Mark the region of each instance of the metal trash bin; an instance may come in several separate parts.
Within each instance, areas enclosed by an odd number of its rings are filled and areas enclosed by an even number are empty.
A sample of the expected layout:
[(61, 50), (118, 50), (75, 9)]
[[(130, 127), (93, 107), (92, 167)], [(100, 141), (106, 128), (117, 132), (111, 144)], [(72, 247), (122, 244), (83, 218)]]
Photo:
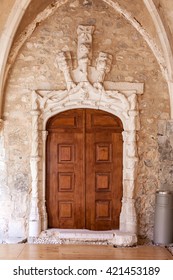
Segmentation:
[(173, 193), (169, 191), (157, 191), (156, 194), (155, 216), (154, 219), (154, 234), (153, 241), (154, 243), (159, 245), (160, 244), (164, 245), (168, 244), (173, 243)]

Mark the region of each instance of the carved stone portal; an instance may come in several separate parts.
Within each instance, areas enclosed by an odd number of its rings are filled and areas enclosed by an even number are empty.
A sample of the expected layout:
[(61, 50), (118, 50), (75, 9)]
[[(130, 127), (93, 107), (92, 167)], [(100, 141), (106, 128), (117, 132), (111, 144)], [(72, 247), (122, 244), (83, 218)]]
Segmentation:
[(118, 235), (125, 239), (130, 233), (133, 237), (137, 232), (137, 224), (135, 204), (133, 197), (138, 163), (136, 137), (136, 131), (140, 129), (139, 115), (137, 99), (137, 95), (143, 93), (143, 83), (114, 82), (105, 80), (107, 74), (111, 69), (112, 55), (104, 52), (100, 52), (96, 61), (96, 67), (91, 66), (92, 56), (92, 37), (95, 27), (79, 25), (77, 29), (78, 41), (77, 53), (78, 65), (77, 69), (72, 69), (71, 56), (69, 52), (59, 52), (56, 58), (56, 62), (59, 69), (63, 73), (66, 84), (66, 90), (36, 90), (32, 92), (32, 140), (31, 165), (32, 186), (31, 201), (31, 207), (29, 225), (29, 237), (37, 237), (41, 231), (47, 229), (47, 217), (45, 203), (45, 166), (46, 158), (45, 154), (46, 144), (46, 123), (49, 118), (65, 110), (79, 108), (89, 108), (105, 110), (119, 117), (122, 121), (124, 130), (123, 135), (123, 192), (122, 207), (120, 217), (120, 226)]

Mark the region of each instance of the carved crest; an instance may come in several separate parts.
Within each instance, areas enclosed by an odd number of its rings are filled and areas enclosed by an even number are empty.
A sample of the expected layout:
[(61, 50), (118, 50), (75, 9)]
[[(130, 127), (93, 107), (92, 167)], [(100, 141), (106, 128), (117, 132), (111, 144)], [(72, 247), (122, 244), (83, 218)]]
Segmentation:
[(91, 65), (92, 59), (92, 51), (93, 35), (95, 28), (94, 26), (86, 25), (79, 25), (77, 28), (78, 43), (77, 44), (77, 57), (78, 65), (74, 70), (72, 67), (72, 57), (70, 51), (62, 51), (57, 54), (56, 59), (56, 63), (60, 71), (62, 71), (66, 82), (66, 89), (45, 91), (36, 91), (36, 95), (33, 100), (33, 110), (37, 105), (34, 101), (35, 100), (39, 103), (38, 107), (41, 109), (43, 114), (49, 114), (50, 112), (58, 110), (58, 108), (68, 108), (68, 106), (87, 106), (107, 108), (114, 110), (125, 118), (129, 119), (129, 117), (133, 115), (133, 122), (135, 120), (137, 105), (137, 98), (136, 94), (143, 94), (143, 83), (114, 82), (105, 80), (106, 74), (111, 71), (112, 59), (112, 55), (106, 52), (99, 52), (95, 62), (95, 67)]
[[(92, 37), (95, 27), (91, 26), (79, 25), (77, 29), (78, 40), (77, 49), (77, 53), (78, 67), (75, 69), (71, 69), (70, 65), (72, 64), (70, 55), (66, 52), (62, 52), (58, 53), (56, 60), (60, 70), (63, 72), (67, 87), (68, 91), (77, 86), (77, 84), (85, 82), (85, 85), (86, 88), (87, 83), (98, 89), (102, 89), (105, 76), (111, 69), (112, 55), (104, 52), (100, 52), (96, 61), (96, 67), (91, 66), (92, 56)], [(84, 84), (81, 84), (83, 88)]]

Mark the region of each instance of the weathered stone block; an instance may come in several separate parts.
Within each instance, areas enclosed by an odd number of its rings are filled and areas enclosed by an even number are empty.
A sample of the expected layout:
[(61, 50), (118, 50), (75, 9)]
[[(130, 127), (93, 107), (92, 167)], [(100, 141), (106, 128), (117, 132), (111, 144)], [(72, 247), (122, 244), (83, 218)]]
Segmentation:
[(167, 126), (166, 129), (167, 135), (168, 137), (173, 134), (173, 121), (172, 120), (168, 120), (167, 122)]
[(137, 237), (136, 234), (126, 233), (118, 232), (118, 231), (114, 233), (114, 236), (112, 240), (112, 244), (116, 246), (132, 246), (136, 245), (137, 241)]
[(165, 142), (161, 145), (159, 145), (159, 150), (158, 148), (160, 155), (160, 157), (161, 161), (168, 160), (168, 161), (172, 161), (173, 159), (173, 149), (168, 138), (167, 138)]

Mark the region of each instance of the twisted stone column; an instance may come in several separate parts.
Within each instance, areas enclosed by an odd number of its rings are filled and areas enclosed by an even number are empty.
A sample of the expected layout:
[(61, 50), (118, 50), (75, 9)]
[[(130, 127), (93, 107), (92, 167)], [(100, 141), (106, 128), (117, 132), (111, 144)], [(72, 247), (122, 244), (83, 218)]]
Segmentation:
[(134, 233), (138, 232), (137, 231), (137, 221), (135, 205), (135, 201), (133, 197), (134, 195), (135, 182), (136, 178), (137, 166), (138, 159), (136, 153), (136, 131), (124, 131), (123, 133), (124, 147), (123, 169), (123, 193), (122, 208), (120, 216), (120, 231)]
[(32, 95), (32, 109), (31, 113), (32, 117), (32, 144), (30, 161), (31, 175), (32, 180), (31, 199), (30, 205), (29, 226), (29, 237), (36, 237), (40, 235), (41, 229), (40, 213), (39, 208), (38, 190), (39, 174), (39, 169), (38, 164), (40, 159), (39, 154), (39, 139), (38, 122), (40, 113), (38, 109), (37, 102), (37, 96), (35, 92), (33, 92)]
[(46, 183), (46, 141), (48, 133), (47, 131), (42, 131), (42, 144), (43, 148), (42, 159), (42, 193), (41, 210), (41, 220), (42, 230), (46, 230), (47, 228), (47, 217), (46, 204), (45, 206), (46, 200), (45, 196), (46, 190), (45, 191)]

